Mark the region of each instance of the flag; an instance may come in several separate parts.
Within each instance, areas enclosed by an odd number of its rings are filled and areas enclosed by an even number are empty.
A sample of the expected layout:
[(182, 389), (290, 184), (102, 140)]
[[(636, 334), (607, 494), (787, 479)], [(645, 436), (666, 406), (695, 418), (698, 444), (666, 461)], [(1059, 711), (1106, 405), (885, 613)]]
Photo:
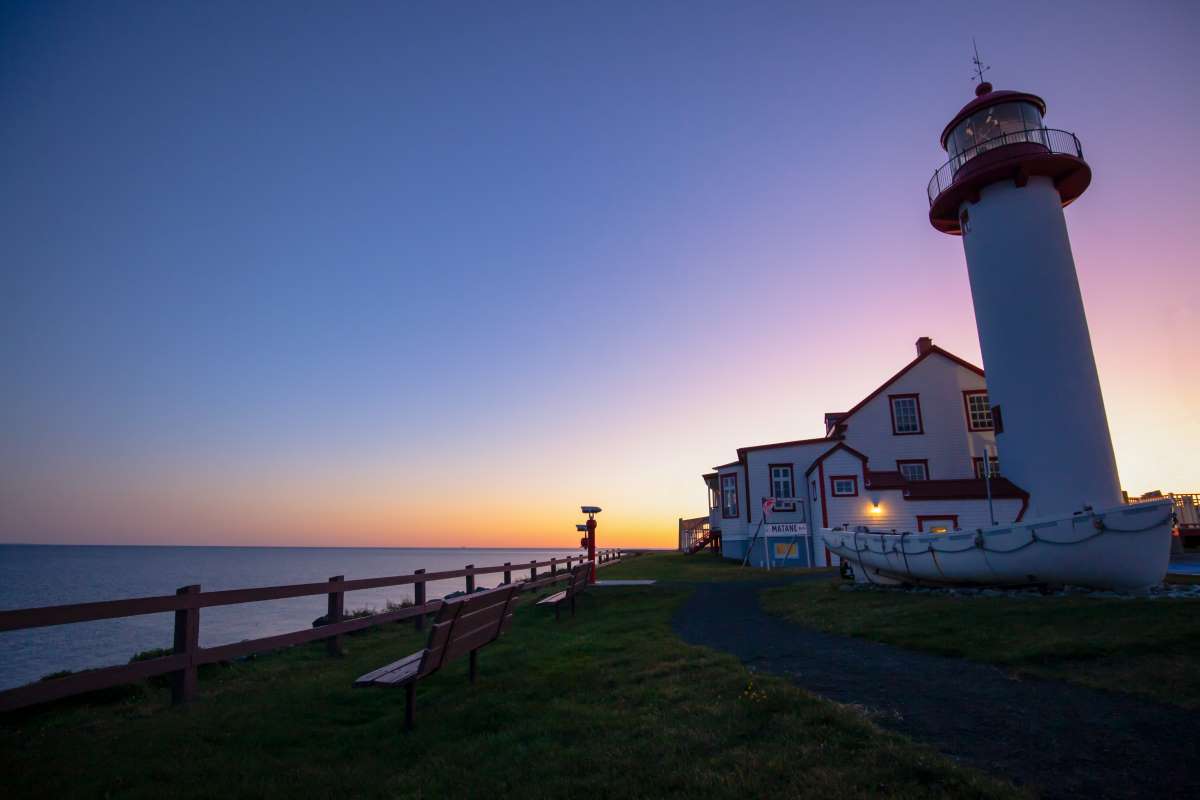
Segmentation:
[(765, 519), (766, 514), (772, 510), (776, 502), (775, 498), (771, 497), (767, 497), (762, 499), (762, 510)]

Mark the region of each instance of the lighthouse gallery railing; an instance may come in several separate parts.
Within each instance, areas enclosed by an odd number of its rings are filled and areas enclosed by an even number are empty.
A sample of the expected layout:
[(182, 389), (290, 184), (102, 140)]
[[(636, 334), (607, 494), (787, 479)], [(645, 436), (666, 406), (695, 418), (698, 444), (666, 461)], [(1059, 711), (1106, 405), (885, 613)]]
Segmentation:
[(960, 169), (969, 161), (985, 152), (1011, 144), (1031, 143), (1043, 146), (1050, 152), (1083, 157), (1082, 147), (1075, 134), (1063, 130), (1044, 128), (1032, 128), (1002, 134), (975, 145), (950, 159), (936, 170), (927, 187), (927, 197), (931, 207), (940, 194), (951, 186)]

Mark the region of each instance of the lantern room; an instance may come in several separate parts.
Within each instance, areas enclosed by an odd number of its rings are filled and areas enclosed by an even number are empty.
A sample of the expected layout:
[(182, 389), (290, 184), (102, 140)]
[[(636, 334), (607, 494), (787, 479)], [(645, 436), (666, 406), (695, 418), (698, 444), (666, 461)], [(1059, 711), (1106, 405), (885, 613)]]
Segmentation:
[(1081, 195), (1090, 183), (1091, 171), (1082, 157), (1082, 147), (1074, 133), (1048, 128), (1043, 124), (1047, 106), (1042, 98), (1026, 92), (995, 90), (988, 82), (978, 84), (975, 98), (961, 109), (944, 128), (939, 142), (951, 158), (936, 171), (927, 188), (931, 223), (937, 230), (951, 234), (961, 234), (961, 208), (964, 202), (977, 202), (982, 187), (1000, 180), (1010, 180), (1021, 186), (1033, 175), (1052, 177), (1065, 206)]

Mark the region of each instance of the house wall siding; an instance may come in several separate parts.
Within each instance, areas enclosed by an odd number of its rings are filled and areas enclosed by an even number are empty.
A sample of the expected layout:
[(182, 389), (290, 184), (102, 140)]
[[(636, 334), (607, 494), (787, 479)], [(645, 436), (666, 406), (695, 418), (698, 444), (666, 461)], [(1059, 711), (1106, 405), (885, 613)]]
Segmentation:
[[(839, 451), (824, 461), (825, 488), (830, 527), (863, 525), (878, 530), (917, 531), (918, 516), (958, 516), (958, 528), (968, 530), (990, 526), (987, 499), (923, 500), (906, 500), (901, 490), (873, 490), (865, 488), (861, 460), (844, 451)], [(831, 477), (835, 475), (857, 475), (859, 483), (859, 492), (857, 497), (836, 497), (832, 495)], [(995, 499), (993, 504), (998, 524), (1014, 523), (1022, 507), (1020, 499)], [(876, 498), (879, 502), (880, 513), (872, 513)]]
[(797, 498), (795, 512), (771, 512), (769, 522), (808, 522), (808, 516), (805, 506), (805, 473), (814, 460), (836, 443), (832, 441), (821, 441), (815, 443), (746, 451), (746, 462), (750, 478), (750, 485), (753, 502), (750, 507), (751, 524), (756, 526), (762, 519), (761, 498), (772, 496), (770, 464), (792, 464)]
[[(974, 478), (972, 457), (982, 456), (985, 446), (995, 453), (995, 437), (992, 431), (969, 431), (963, 399), (963, 390), (986, 390), (985, 378), (935, 353), (919, 363), (847, 419), (845, 443), (869, 456), (871, 468), (877, 471), (895, 471), (897, 459), (928, 459), (930, 479)], [(893, 435), (889, 395), (918, 394), (924, 433), (908, 435)], [(1003, 457), (1001, 453), (999, 466), (1003, 471)]]
[(726, 475), (736, 475), (738, 483), (738, 496), (739, 504), (738, 515), (733, 518), (723, 518), (721, 507), (715, 510), (714, 519), (722, 533), (722, 542), (744, 538), (746, 529), (745, 514), (747, 498), (747, 491), (743, 472), (740, 466), (718, 469), (718, 481), (722, 480)]

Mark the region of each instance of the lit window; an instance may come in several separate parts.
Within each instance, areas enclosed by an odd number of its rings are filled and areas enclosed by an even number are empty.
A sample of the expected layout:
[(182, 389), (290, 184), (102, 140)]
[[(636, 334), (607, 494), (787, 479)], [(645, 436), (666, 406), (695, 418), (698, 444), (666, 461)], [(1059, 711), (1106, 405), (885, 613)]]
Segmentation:
[(709, 484), (708, 488), (709, 498), (709, 510), (718, 508), (721, 506), (719, 492), (714, 484)]
[(989, 398), (986, 391), (972, 391), (963, 393), (969, 431), (975, 431), (992, 430), (994, 426)]
[(918, 395), (895, 395), (889, 396), (892, 415), (893, 433), (897, 435), (918, 434), (923, 433), (923, 428)]
[(858, 492), (857, 480), (857, 476), (832, 476), (830, 480), (831, 484), (831, 491), (833, 496), (840, 497), (857, 496)]
[(774, 511), (795, 511), (795, 500), (787, 500), (795, 497), (793, 464), (770, 465), (771, 493), (776, 500)]
[(917, 518), (919, 532), (932, 533), (947, 533), (958, 529), (958, 515), (932, 516), (919, 515)]
[(898, 470), (905, 479), (909, 481), (921, 481), (928, 480), (928, 462), (925, 460), (913, 460), (897, 460), (897, 466)]
[[(974, 457), (972, 460), (975, 477), (980, 479), (985, 477), (982, 457)], [(998, 477), (1000, 473), (998, 458), (995, 456), (989, 456), (989, 460), (991, 469), (991, 477)]]
[(721, 476), (722, 508), (722, 514), (723, 518), (736, 518), (739, 514), (738, 490), (737, 485), (737, 474), (729, 474)]

